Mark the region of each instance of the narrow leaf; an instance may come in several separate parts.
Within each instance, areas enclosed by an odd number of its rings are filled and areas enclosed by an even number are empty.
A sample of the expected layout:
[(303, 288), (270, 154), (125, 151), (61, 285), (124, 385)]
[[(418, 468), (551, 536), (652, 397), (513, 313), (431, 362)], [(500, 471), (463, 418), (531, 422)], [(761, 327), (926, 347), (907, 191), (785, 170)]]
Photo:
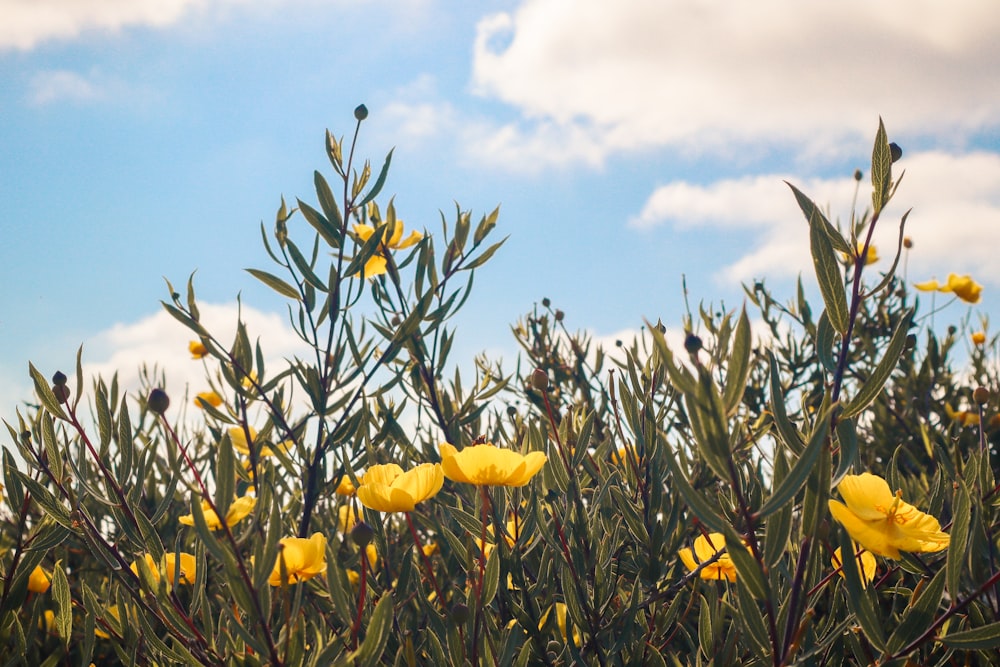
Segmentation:
[(751, 368), (749, 363), (752, 344), (750, 324), (744, 307), (742, 311), (734, 333), (732, 350), (730, 355), (723, 397), (728, 415), (732, 416), (738, 407), (745, 391)]
[(858, 392), (852, 400), (844, 406), (842, 418), (849, 418), (859, 413), (863, 410), (877, 398), (886, 382), (897, 365), (904, 348), (914, 310), (910, 308), (904, 315), (898, 325), (882, 358), (868, 379), (860, 388)]
[(832, 326), (843, 335), (847, 332), (849, 315), (843, 278), (840, 263), (828, 236), (823, 229), (821, 220), (815, 216), (810, 221), (810, 242), (812, 259), (821, 294)]
[(761, 507), (757, 514), (762, 518), (768, 516), (782, 507), (794, 497), (806, 482), (810, 473), (813, 469), (829, 433), (829, 416), (828, 411), (816, 419), (816, 427), (807, 445), (792, 468), (765, 503)]
[(298, 290), (288, 283), (274, 275), (262, 270), (247, 268), (246, 271), (275, 291), (284, 296), (297, 300), (301, 298)]

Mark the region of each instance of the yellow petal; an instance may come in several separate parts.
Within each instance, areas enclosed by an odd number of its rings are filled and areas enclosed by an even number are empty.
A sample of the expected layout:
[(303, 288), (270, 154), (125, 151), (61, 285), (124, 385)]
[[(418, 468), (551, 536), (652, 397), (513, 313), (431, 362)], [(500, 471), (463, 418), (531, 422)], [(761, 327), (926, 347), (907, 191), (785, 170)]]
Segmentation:
[(459, 452), (449, 444), (445, 443), (440, 448), (444, 475), (454, 481), (482, 485), (524, 486), (539, 470), (546, 460), (545, 453), (533, 452), (525, 456), (513, 451), (499, 448), (491, 444), (472, 445)]
[(281, 566), (284, 561), (287, 577), (287, 585), (295, 584), (309, 579), (326, 571), (326, 537), (317, 531), (309, 538), (284, 538), (279, 541), (281, 547), (269, 580), (270, 585), (279, 587), (282, 583), (281, 576)]
[(432, 463), (424, 463), (402, 474), (393, 482), (393, 486), (405, 492), (413, 499), (414, 503), (419, 503), (437, 494), (443, 486), (444, 477), (440, 464)]
[(888, 530), (889, 524), (887, 517), (873, 521), (865, 521), (853, 513), (846, 505), (831, 499), (828, 504), (832, 516), (844, 526), (851, 538), (872, 553), (898, 560), (900, 556), (899, 549), (892, 544)]
[(200, 359), (204, 357), (208, 354), (208, 348), (200, 341), (189, 341), (189, 351), (192, 355), (192, 359)]
[(862, 520), (874, 520), (885, 519), (890, 508), (896, 500), (886, 481), (880, 477), (869, 473), (863, 473), (859, 475), (846, 475), (837, 488), (844, 501), (853, 513)]
[(374, 232), (374, 227), (367, 224), (355, 224), (353, 227), (355, 233), (363, 243), (365, 242), (371, 237)]
[(937, 280), (931, 280), (921, 283), (914, 283), (914, 287), (918, 290), (923, 291), (937, 291), (941, 286)]
[(395, 463), (372, 465), (365, 473), (359, 481), (362, 485), (373, 484), (379, 484), (387, 486), (391, 485), (396, 478), (403, 474), (402, 468)]
[[(392, 245), (393, 249), (400, 250), (405, 249), (417, 244), (423, 237), (422, 233), (413, 230), (406, 239), (400, 242), (397, 242)], [(403, 228), (400, 224), (400, 230)]]
[(202, 392), (196, 395), (194, 403), (198, 408), (203, 408), (205, 403), (214, 407), (219, 407), (223, 402), (221, 397), (215, 391), (210, 391), (208, 392)]
[[(228, 433), (233, 446), (236, 451), (244, 455), (249, 455), (250, 451), (247, 441), (246, 432), (242, 426), (228, 428)], [(257, 431), (252, 427), (247, 427), (252, 441), (256, 441), (257, 435)]]

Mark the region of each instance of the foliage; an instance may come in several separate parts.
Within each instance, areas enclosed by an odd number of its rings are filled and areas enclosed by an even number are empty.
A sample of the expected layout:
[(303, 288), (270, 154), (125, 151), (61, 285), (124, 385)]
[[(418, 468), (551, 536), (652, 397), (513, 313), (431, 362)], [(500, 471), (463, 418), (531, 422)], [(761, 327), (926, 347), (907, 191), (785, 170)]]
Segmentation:
[[(807, 194), (790, 187), (805, 217), (822, 307), (809, 302), (804, 285), (790, 303), (781, 303), (761, 282), (746, 286), (746, 305), (737, 313), (702, 307), (684, 317), (684, 350), (672, 348), (660, 322), (607, 351), (566, 327), (566, 315), (545, 300), (512, 327), (523, 351), (513, 372), (479, 357), (472, 368), (448, 362), (455, 332), (449, 320), (469, 298), (475, 273), (503, 244), (491, 242), (499, 211), (475, 218), (459, 207), (437, 234), (405, 235), (392, 201), (381, 198), (392, 153), (375, 176), (369, 162), (356, 169), (353, 151), (366, 110), (361, 106), (350, 145), (327, 132), (326, 148), (336, 179), (315, 172), (316, 203), (279, 204), (273, 231), (260, 230), (272, 268), (247, 271), (288, 301), (290, 321), (307, 351), (276, 369), (242, 320), (233, 341), (221, 341), (201, 323), (193, 280), (162, 305), (194, 335), (192, 351), (206, 369), (198, 420), (173, 417), (163, 377), (153, 375), (141, 395), (125, 394), (114, 377), (85, 383), (78, 355), (75, 383), (31, 368), (38, 400), (7, 423), (11, 443), (4, 450), (5, 507), (0, 515), (0, 641), (10, 649), (5, 664), (405, 665), (938, 664), (994, 661), (1000, 635), (997, 486), (993, 465), (998, 438), (996, 343), (965, 343), (969, 321), (939, 337), (918, 314), (918, 299), (895, 271), (905, 253), (903, 214), (892, 268), (878, 275), (870, 242), (900, 181), (892, 172), (899, 155), (880, 122), (871, 163), (872, 207), (837, 225)], [(846, 475), (865, 472), (884, 477), (907, 503), (940, 520), (951, 540), (948, 548), (879, 559), (873, 581), (860, 577), (872, 556), (832, 560), (857, 548), (828, 509)], [(38, 565), (52, 577), (48, 592), (29, 584)], [(363, 508), (359, 497), (390, 511)]]

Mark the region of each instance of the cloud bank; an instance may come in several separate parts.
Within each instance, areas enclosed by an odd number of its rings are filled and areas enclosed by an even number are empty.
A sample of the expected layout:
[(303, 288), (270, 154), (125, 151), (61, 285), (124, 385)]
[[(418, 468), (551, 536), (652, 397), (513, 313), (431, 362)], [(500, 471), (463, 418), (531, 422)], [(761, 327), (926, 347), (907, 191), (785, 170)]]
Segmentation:
[(960, 142), (970, 134), (999, 124), (1000, 98), (993, 94), (996, 62), (1000, 59), (1000, 15), (989, 3), (967, 0), (944, 4), (928, 0), (889, 0), (885, 2), (789, 3), (776, 0), (749, 3), (622, 0), (527, 0), (514, 11), (492, 14), (478, 22), (471, 85), (478, 95), (503, 102), (519, 111), (520, 118), (482, 136), (479, 148), (499, 157), (515, 153), (558, 164), (599, 164), (613, 153), (667, 147), (687, 152), (735, 155), (741, 145), (772, 142), (805, 147), (808, 152), (827, 154), (840, 152), (845, 142), (866, 141), (878, 113), (890, 120), (894, 134), (934, 135)]

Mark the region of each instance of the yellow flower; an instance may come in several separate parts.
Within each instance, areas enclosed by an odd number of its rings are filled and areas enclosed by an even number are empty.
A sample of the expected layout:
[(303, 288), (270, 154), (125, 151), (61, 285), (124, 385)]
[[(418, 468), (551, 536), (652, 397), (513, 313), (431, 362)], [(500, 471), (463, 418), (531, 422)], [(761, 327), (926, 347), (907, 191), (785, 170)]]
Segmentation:
[[(874, 554), (862, 548), (859, 559), (859, 565), (863, 581), (865, 585), (871, 583), (874, 579), (877, 567), (877, 563)], [(841, 548), (837, 547), (831, 560), (832, 566), (836, 569), (840, 569), (839, 574), (842, 577), (847, 577), (842, 569)], [(855, 546), (855, 554), (858, 550)]]
[(269, 580), (271, 586), (282, 586), (281, 571), (281, 563), (284, 561), (288, 585), (292, 585), (309, 579), (326, 571), (326, 538), (322, 533), (316, 532), (309, 538), (298, 538), (294, 537), (284, 538), (279, 541), (279, 553)]
[(369, 567), (374, 568), (377, 564), (378, 560), (378, 556), (376, 548), (373, 543), (369, 543), (365, 548), (365, 554), (369, 563)]
[(39, 629), (44, 631), (49, 634), (55, 634), (57, 633), (55, 625), (55, 614), (53, 610), (45, 609), (42, 617), (39, 621)]
[[(195, 579), (197, 559), (194, 555), (187, 553), (180, 553), (180, 569), (178, 582), (184, 584), (192, 584)], [(177, 554), (170, 552), (164, 554), (166, 579), (173, 583), (177, 567)], [(155, 580), (159, 580), (161, 574), (158, 569), (157, 564), (151, 554), (145, 553), (144, 559)], [(134, 561), (130, 566), (133, 573), (139, 575), (138, 561)]]
[[(364, 278), (373, 278), (386, 272), (386, 254), (391, 250), (403, 250), (417, 244), (425, 236), (417, 231), (410, 232), (410, 235), (403, 239), (403, 221), (398, 219), (392, 227), (392, 233), (388, 241), (383, 241), (379, 251), (370, 257), (360, 272)], [(362, 243), (366, 242), (375, 232), (375, 226), (359, 224), (354, 226), (354, 232)]]
[(460, 451), (450, 444), (443, 442), (440, 446), (444, 475), (454, 481), (484, 486), (508, 486), (515, 487), (524, 486), (541, 468), (547, 460), (546, 454), (539, 452), (531, 452), (525, 455), (488, 444), (469, 446)]
[(49, 590), (51, 583), (50, 577), (40, 565), (37, 565), (29, 576), (27, 588), (30, 592), (39, 593), (45, 593)]
[(363, 517), (359, 508), (355, 508), (348, 504), (338, 507), (338, 525), (341, 532), (347, 534), (358, 521), (363, 521)]
[[(689, 571), (693, 571), (697, 569), (700, 563), (710, 560), (718, 553), (726, 550), (724, 534), (720, 533), (711, 533), (707, 536), (701, 535), (695, 539), (693, 549), (689, 547), (681, 549), (678, 554)], [(710, 580), (719, 580), (726, 579), (731, 582), (736, 582), (736, 568), (728, 554), (722, 554), (719, 558), (702, 569), (699, 574), (700, 578)]]
[(985, 332), (981, 331), (976, 331), (971, 334), (971, 339), (974, 344), (978, 346), (984, 345), (986, 341), (986, 336)]
[[(622, 464), (629, 458), (628, 455), (629, 448), (623, 447), (611, 451), (610, 458), (611, 462), (618, 465)], [(630, 449), (633, 453), (632, 460), (639, 464), (639, 458), (634, 448)]]
[(188, 347), (193, 359), (200, 359), (208, 355), (208, 348), (200, 341), (190, 341)]
[[(112, 605), (106, 608), (106, 612), (117, 621), (120, 621), (120, 615), (117, 605)], [(95, 635), (100, 638), (109, 639), (111, 635), (102, 629), (99, 623), (95, 628)]]
[(903, 501), (901, 490), (893, 494), (885, 480), (869, 473), (858, 475), (847, 475), (837, 487), (846, 504), (833, 500), (828, 501), (831, 513), (836, 520), (842, 524), (854, 541), (875, 554), (899, 560), (901, 551), (916, 552), (936, 552), (948, 547), (951, 536), (942, 532), (938, 520)]
[(429, 543), (422, 546), (421, 549), (425, 556), (430, 557), (437, 553), (439, 549), (438, 545), (436, 541), (433, 541)]
[(357, 497), (362, 504), (371, 509), (382, 512), (408, 512), (413, 510), (416, 504), (436, 495), (443, 485), (442, 464), (423, 463), (405, 472), (395, 463), (371, 466), (360, 480), (361, 484), (357, 491)]
[[(231, 527), (247, 516), (254, 509), (256, 502), (256, 498), (252, 496), (244, 496), (234, 500), (230, 505), (225, 518), (226, 525)], [(222, 527), (222, 523), (215, 511), (211, 509), (210, 504), (207, 500), (203, 500), (201, 504), (207, 525), (210, 530), (217, 530)], [(190, 514), (179, 517), (178, 521), (182, 524), (189, 526), (195, 526), (194, 514)]]
[(953, 410), (949, 404), (945, 404), (945, 411), (947, 416), (954, 421), (958, 421), (963, 426), (971, 426), (979, 424), (980, 419), (979, 418), (978, 412), (965, 410), (959, 411)]
[[(880, 258), (875, 245), (869, 245), (866, 257), (865, 258), (864, 265), (869, 265), (877, 262)], [(841, 253), (842, 260), (846, 264), (854, 264), (854, 256), (850, 256), (845, 253)], [(863, 243), (859, 242), (856, 246), (855, 256), (860, 256), (864, 248)]]
[[(234, 449), (241, 454), (245, 455), (249, 455), (250, 451), (248, 445), (246, 432), (242, 426), (228, 428), (228, 433)], [(255, 441), (257, 437), (257, 431), (252, 427), (248, 427), (251, 441)]]
[(202, 408), (204, 407), (203, 402), (212, 406), (213, 407), (218, 407), (222, 404), (223, 400), (217, 393), (213, 391), (203, 392), (196, 395), (194, 403), (197, 407)]
[(349, 476), (344, 475), (341, 479), (335, 491), (339, 495), (346, 496), (350, 496), (354, 495), (357, 489), (352, 482)]
[[(387, 263), (385, 255), (390, 250), (401, 250), (412, 246), (419, 242), (424, 236), (419, 232), (413, 230), (406, 239), (402, 239), (404, 224), (398, 219), (393, 226), (390, 238), (381, 244), (380, 251), (369, 258), (361, 272), (366, 279), (386, 273), (386, 267)], [(367, 224), (354, 224), (354, 232), (362, 243), (367, 242), (375, 232), (375, 227)]]
[(979, 303), (981, 297), (982, 285), (973, 280), (968, 274), (960, 276), (950, 272), (946, 284), (939, 284), (937, 280), (932, 280), (921, 283), (915, 283), (914, 287), (919, 290), (924, 291), (938, 291), (944, 293), (953, 293), (959, 298), (971, 304)]

